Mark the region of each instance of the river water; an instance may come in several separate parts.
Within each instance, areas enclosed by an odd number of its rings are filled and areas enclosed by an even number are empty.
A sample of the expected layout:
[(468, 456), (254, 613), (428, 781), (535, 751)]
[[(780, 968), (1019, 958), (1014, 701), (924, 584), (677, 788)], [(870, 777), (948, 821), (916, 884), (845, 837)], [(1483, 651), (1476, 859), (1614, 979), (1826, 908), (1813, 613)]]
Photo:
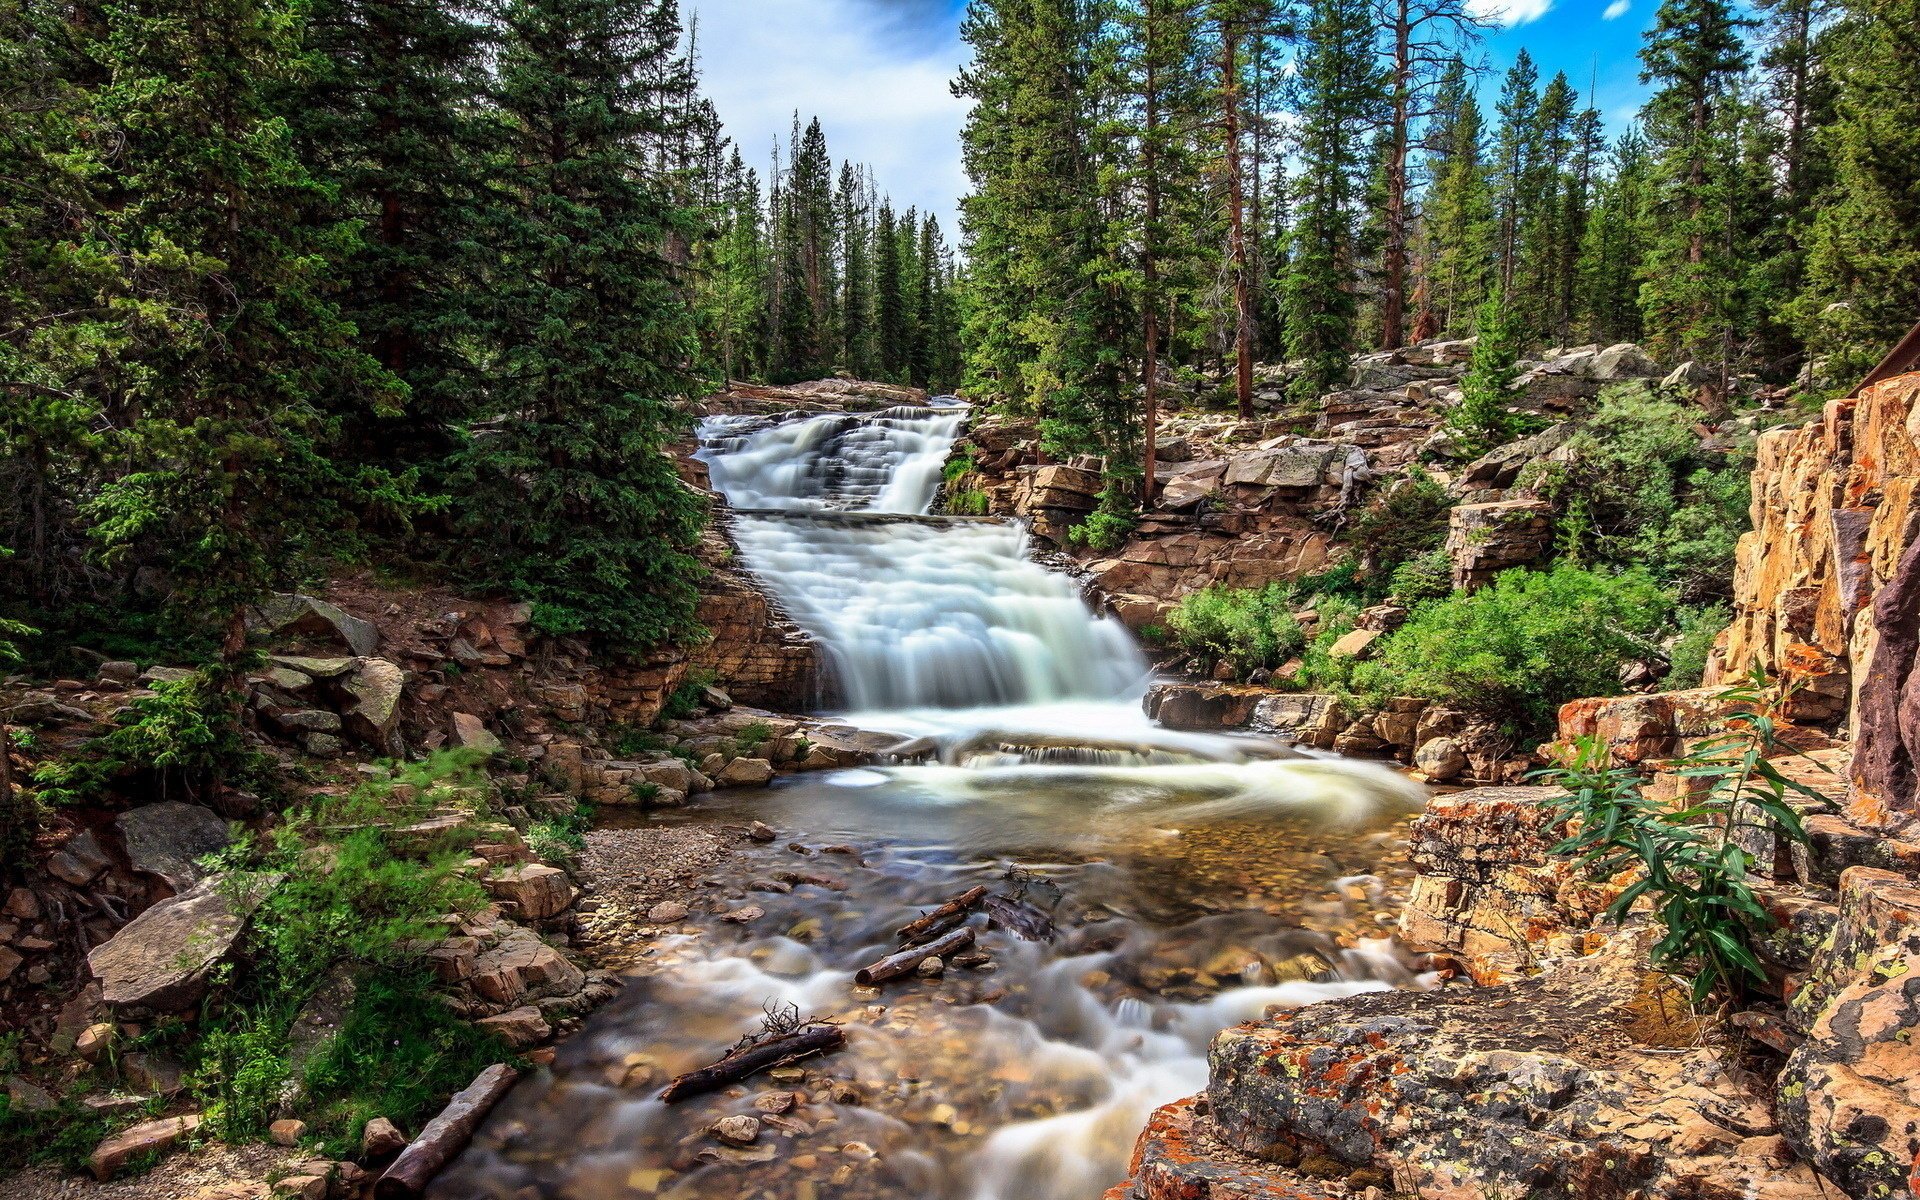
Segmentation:
[[(686, 1200), (1094, 1200), (1125, 1175), (1131, 1144), (1152, 1108), (1204, 1087), (1206, 1045), (1218, 1030), (1268, 1011), (1365, 990), (1421, 985), (1386, 935), (1405, 878), (1400, 832), (1422, 793), (1385, 766), (1295, 753), (1264, 740), (1171, 734), (1140, 714), (1148, 667), (1122, 627), (1089, 611), (1069, 579), (1031, 562), (1018, 525), (926, 517), (965, 409), (934, 407), (855, 417), (711, 418), (702, 431), (711, 478), (736, 509), (733, 532), (745, 563), (825, 648), (852, 723), (934, 741), (938, 763), (796, 777), (759, 792), (724, 792), (648, 822), (732, 827), (759, 820), (780, 831), (773, 843), (743, 843), (671, 932), (636, 955), (628, 988), (495, 1110), (470, 1149), (434, 1184), (433, 1196), (571, 1200), (657, 1196)], [(975, 915), (976, 944), (938, 975), (857, 987), (853, 971), (896, 948), (899, 926), (977, 883), (1050, 920), (1052, 935), (1029, 940)], [(667, 1078), (715, 1059), (772, 1011), (840, 1021), (847, 1047), (672, 1107), (657, 1098)], [(732, 1114), (763, 1122), (751, 1144), (725, 1144), (709, 1127)]]

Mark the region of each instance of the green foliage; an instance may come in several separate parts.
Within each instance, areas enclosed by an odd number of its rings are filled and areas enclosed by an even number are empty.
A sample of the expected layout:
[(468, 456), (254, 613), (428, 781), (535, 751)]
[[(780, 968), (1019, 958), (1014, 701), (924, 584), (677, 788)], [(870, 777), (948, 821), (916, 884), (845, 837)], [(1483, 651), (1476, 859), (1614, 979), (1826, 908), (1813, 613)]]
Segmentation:
[(1377, 581), (1393, 578), (1402, 565), (1439, 551), (1445, 539), (1452, 499), (1445, 488), (1422, 468), (1415, 467), (1405, 476), (1375, 495), (1352, 524), (1351, 537), (1367, 573)]
[(380, 761), (382, 773), (361, 781), (346, 794), (316, 793), (311, 800), (307, 815), (312, 824), (326, 826), (364, 824), (420, 816), (436, 809), (457, 808), (483, 812), (492, 787), (486, 768), (488, 754), (466, 747), (449, 747), (434, 751), (418, 762)]
[(1576, 560), (1640, 566), (1690, 604), (1727, 596), (1738, 537), (1748, 528), (1749, 489), (1746, 457), (1703, 452), (1696, 428), (1699, 412), (1636, 382), (1605, 389), (1593, 414), (1567, 444), (1568, 460), (1530, 481), (1562, 507), (1558, 552)]
[(52, 1164), (70, 1171), (83, 1170), (93, 1149), (112, 1131), (112, 1122), (75, 1100), (62, 1101), (56, 1108), (45, 1112), (16, 1107), (7, 1093), (0, 1091), (0, 1171), (11, 1172), (37, 1164)]
[(1393, 571), (1390, 581), (1390, 594), (1406, 605), (1413, 605), (1425, 600), (1440, 598), (1452, 594), (1452, 561), (1444, 548), (1429, 551), (1404, 561)]
[(585, 848), (585, 834), (591, 827), (594, 809), (583, 802), (576, 802), (569, 811), (533, 821), (524, 836), (530, 850), (542, 860), (562, 865), (571, 871), (578, 865), (578, 857)]
[(1462, 400), (1447, 412), (1445, 423), (1463, 457), (1473, 459), (1528, 432), (1537, 423), (1511, 409), (1520, 351), (1518, 322), (1503, 293), (1496, 287), (1481, 307), (1477, 322), (1478, 332), (1470, 368), (1462, 383)]
[(991, 508), (991, 497), (987, 492), (980, 490), (963, 490), (946, 494), (944, 505), (945, 510), (953, 515), (983, 516), (988, 514)]
[(1727, 604), (1716, 604), (1682, 609), (1677, 616), (1678, 631), (1667, 651), (1669, 670), (1661, 685), (1664, 690), (1682, 690), (1696, 687), (1701, 684), (1711, 651), (1718, 636), (1732, 621), (1732, 610)]
[(950, 488), (956, 485), (979, 468), (973, 449), (970, 447), (951, 457), (943, 464), (942, 473), (943, 482)]
[(1766, 985), (1768, 977), (1754, 949), (1755, 938), (1775, 924), (1747, 881), (1752, 859), (1736, 840), (1741, 828), (1758, 827), (1804, 842), (1806, 835), (1790, 791), (1819, 802), (1820, 794), (1787, 778), (1771, 760), (1784, 750), (1777, 715), (1786, 697), (1770, 695), (1763, 675), (1720, 694), (1730, 712), (1722, 732), (1704, 741), (1675, 765), (1695, 790), (1684, 807), (1677, 809), (1645, 797), (1637, 772), (1610, 765), (1604, 745), (1584, 740), (1567, 765), (1537, 774), (1569, 792), (1555, 807), (1574, 831), (1554, 852), (1571, 856), (1594, 879), (1612, 879), (1631, 869), (1638, 877), (1609, 905), (1608, 916), (1622, 920), (1642, 898), (1649, 900), (1666, 933), (1652, 950), (1656, 964), (1693, 973), (1692, 994), (1697, 1004), (1717, 994), (1737, 1001), (1750, 987)]
[(630, 761), (667, 748), (665, 740), (660, 734), (634, 725), (621, 723), (609, 727), (606, 734), (609, 746), (616, 758)]
[(1353, 670), (1353, 687), (1368, 694), (1420, 696), (1517, 722), (1531, 729), (1548, 728), (1559, 705), (1570, 699), (1616, 691), (1620, 664), (1648, 654), (1672, 612), (1672, 600), (1645, 572), (1634, 570), (1617, 574), (1561, 564), (1546, 572), (1506, 571), (1481, 590), (1428, 601), (1415, 608), (1405, 626), (1377, 642), (1378, 658)]
[(206, 667), (178, 680), (155, 682), (151, 695), (135, 699), (122, 715), (119, 727), (89, 743), (79, 755), (46, 759), (33, 770), (32, 781), (43, 803), (59, 805), (96, 801), (108, 788), (131, 779), (142, 779), (163, 792), (178, 791), (190, 796), (203, 796), (220, 780), (233, 778), (263, 786), (264, 758), (244, 748), (238, 720), (239, 696), (224, 668)]
[(1307, 640), (1291, 612), (1294, 599), (1291, 589), (1275, 582), (1260, 589), (1234, 589), (1217, 585), (1183, 596), (1166, 620), (1174, 644), (1190, 653), (1229, 663), (1242, 677), (1256, 670), (1276, 668), (1303, 648)]
[(694, 715), (701, 708), (703, 691), (715, 683), (716, 675), (708, 668), (693, 668), (687, 674), (684, 680), (668, 697), (662, 706), (661, 717), (667, 720), (682, 720)]
[(1138, 514), (1132, 487), (1110, 481), (1100, 494), (1098, 507), (1082, 521), (1069, 529), (1068, 536), (1071, 543), (1102, 551), (1115, 549), (1126, 541), (1138, 524)]

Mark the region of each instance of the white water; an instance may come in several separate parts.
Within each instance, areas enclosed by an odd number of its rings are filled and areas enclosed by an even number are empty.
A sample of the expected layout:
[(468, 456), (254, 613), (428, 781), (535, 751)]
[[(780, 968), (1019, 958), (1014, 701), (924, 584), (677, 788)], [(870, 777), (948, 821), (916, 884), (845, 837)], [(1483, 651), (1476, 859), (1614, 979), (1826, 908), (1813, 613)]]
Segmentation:
[[(1128, 701), (1145, 682), (1146, 663), (1119, 622), (1094, 616), (1067, 579), (1031, 561), (1024, 529), (1013, 523), (926, 519), (944, 464), (964, 417), (964, 408), (891, 409), (871, 417), (832, 415), (780, 422), (731, 416), (711, 418), (700, 430), (710, 477), (737, 513), (731, 530), (746, 563), (781, 602), (795, 622), (818, 638), (829, 656), (838, 689), (855, 711), (1035, 704), (1073, 700)], [(887, 521), (851, 514), (889, 514)]]

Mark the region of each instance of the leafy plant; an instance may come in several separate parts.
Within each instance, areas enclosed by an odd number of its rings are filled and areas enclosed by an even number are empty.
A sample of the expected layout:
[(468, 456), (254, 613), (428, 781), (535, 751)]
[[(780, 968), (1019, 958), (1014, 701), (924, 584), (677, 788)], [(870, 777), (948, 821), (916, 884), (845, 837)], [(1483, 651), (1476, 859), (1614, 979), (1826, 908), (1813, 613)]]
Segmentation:
[(1778, 716), (1791, 690), (1771, 691), (1758, 668), (1746, 682), (1722, 691), (1720, 701), (1732, 707), (1724, 732), (1704, 742), (1675, 764), (1680, 775), (1700, 786), (1686, 807), (1674, 808), (1644, 795), (1639, 772), (1611, 764), (1604, 743), (1582, 739), (1568, 764), (1535, 775), (1568, 791), (1555, 810), (1572, 831), (1554, 852), (1569, 855), (1595, 879), (1613, 879), (1630, 872), (1637, 876), (1611, 904), (1607, 915), (1618, 921), (1645, 897), (1666, 932), (1653, 949), (1654, 962), (1670, 970), (1692, 972), (1692, 995), (1697, 1004), (1718, 993), (1734, 1000), (1767, 975), (1754, 949), (1755, 939), (1775, 923), (1755, 895), (1748, 879), (1752, 858), (1737, 842), (1741, 828), (1759, 828), (1805, 842), (1801, 816), (1787, 799), (1790, 791), (1820, 801), (1820, 794), (1787, 777), (1769, 760), (1782, 750)]
[(1256, 670), (1276, 668), (1304, 646), (1306, 638), (1292, 614), (1293, 592), (1285, 584), (1273, 583), (1259, 589), (1235, 589), (1215, 585), (1181, 598), (1166, 620), (1173, 642), (1184, 650), (1217, 662), (1226, 661), (1241, 677)]
[(1723, 603), (1680, 610), (1678, 622), (1679, 630), (1667, 652), (1669, 671), (1661, 685), (1668, 690), (1682, 690), (1699, 686), (1702, 681), (1712, 648), (1720, 632), (1728, 626), (1732, 618), (1731, 608)]
[(664, 719), (681, 720), (691, 716), (700, 708), (704, 690), (715, 682), (716, 676), (709, 668), (695, 668), (690, 670), (684, 680), (667, 699), (663, 705), (661, 715)]
[(1445, 424), (1462, 456), (1474, 459), (1531, 431), (1538, 422), (1512, 410), (1513, 386), (1518, 376), (1521, 334), (1521, 320), (1496, 287), (1481, 307), (1478, 318), (1478, 333), (1470, 368), (1462, 383), (1462, 400), (1447, 413)]
[(975, 489), (966, 489), (947, 493), (944, 503), (945, 510), (950, 514), (968, 516), (982, 516), (987, 514), (991, 507), (991, 497), (986, 491)]
[(1111, 550), (1124, 543), (1138, 524), (1138, 513), (1131, 490), (1110, 482), (1100, 494), (1098, 507), (1068, 531), (1069, 541), (1096, 550)]
[(1390, 594), (1407, 606), (1424, 600), (1440, 598), (1452, 593), (1452, 561), (1444, 549), (1434, 549), (1401, 562), (1393, 571), (1390, 580)]
[(1652, 652), (1673, 608), (1671, 598), (1643, 571), (1592, 571), (1562, 563), (1546, 573), (1510, 569), (1481, 590), (1428, 601), (1415, 607), (1406, 625), (1378, 642), (1378, 658), (1354, 669), (1353, 687), (1368, 694), (1420, 696), (1540, 728), (1547, 727), (1559, 705), (1578, 697), (1602, 694), (1615, 689), (1621, 663)]
[(1452, 500), (1445, 488), (1422, 469), (1415, 466), (1405, 478), (1378, 492), (1366, 505), (1351, 527), (1352, 538), (1369, 575), (1377, 579), (1390, 579), (1401, 565), (1439, 551), (1445, 537)]

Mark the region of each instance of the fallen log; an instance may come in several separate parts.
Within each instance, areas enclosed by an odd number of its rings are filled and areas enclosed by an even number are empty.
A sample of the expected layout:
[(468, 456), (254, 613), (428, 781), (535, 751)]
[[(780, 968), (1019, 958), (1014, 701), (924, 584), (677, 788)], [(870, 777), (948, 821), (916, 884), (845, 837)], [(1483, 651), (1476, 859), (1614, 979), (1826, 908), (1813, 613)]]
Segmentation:
[(902, 943), (912, 943), (951, 918), (969, 911), (987, 895), (988, 889), (984, 886), (975, 886), (904, 926), (897, 932)]
[(1049, 915), (1024, 899), (1014, 898), (994, 894), (984, 898), (983, 907), (991, 920), (1012, 931), (1026, 941), (1051, 941), (1054, 936), (1054, 925)]
[(716, 1062), (672, 1079), (660, 1095), (660, 1100), (670, 1104), (710, 1092), (747, 1078), (761, 1071), (784, 1065), (802, 1058), (840, 1048), (846, 1041), (845, 1031), (837, 1025), (819, 1023), (734, 1050)]
[(974, 942), (975, 934), (972, 929), (962, 927), (928, 943), (912, 946), (885, 957), (859, 970), (854, 977), (857, 984), (870, 986), (914, 971), (923, 960), (929, 957), (943, 957)]
[(388, 1168), (374, 1186), (375, 1200), (409, 1200), (422, 1195), (432, 1179), (471, 1139), (477, 1127), (497, 1101), (502, 1098), (518, 1079), (519, 1072), (504, 1063), (485, 1068), (465, 1089), (455, 1094), (439, 1115), (429, 1122)]

